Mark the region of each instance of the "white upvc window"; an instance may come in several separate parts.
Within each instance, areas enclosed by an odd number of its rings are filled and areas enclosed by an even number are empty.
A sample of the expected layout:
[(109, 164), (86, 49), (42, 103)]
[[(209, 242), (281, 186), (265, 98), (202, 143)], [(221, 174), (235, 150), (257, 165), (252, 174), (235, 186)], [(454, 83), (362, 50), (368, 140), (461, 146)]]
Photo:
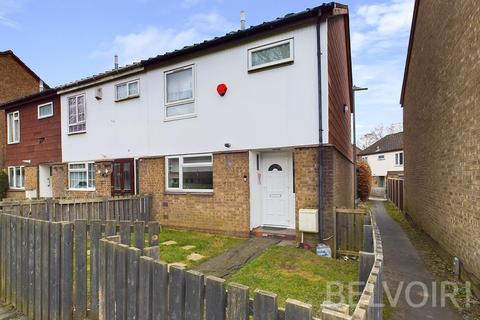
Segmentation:
[(19, 111), (15, 111), (7, 114), (7, 126), (8, 144), (12, 144), (21, 142), (20, 141), (20, 118)]
[(213, 192), (213, 158), (212, 154), (202, 154), (200, 155), (176, 156), (166, 157), (165, 163), (166, 167), (166, 191), (172, 191), (199, 192)]
[(139, 97), (140, 96), (139, 89), (139, 80), (137, 79), (135, 80), (118, 84), (115, 87), (115, 97), (116, 101), (119, 101), (131, 98)]
[(293, 38), (288, 39), (272, 43), (249, 49), (248, 50), (248, 69), (249, 71), (281, 64), (293, 62), (294, 60), (294, 42)]
[(68, 132), (69, 134), (86, 132), (86, 113), (85, 94), (81, 94), (74, 96), (68, 97)]
[(8, 171), (9, 185), (10, 189), (15, 189), (22, 190), (26, 187), (24, 186), (25, 180), (25, 175), (24, 166), (10, 166), (9, 168), (8, 166)]
[(395, 165), (398, 166), (402, 166), (404, 163), (404, 157), (403, 152), (399, 152), (395, 154)]
[(51, 117), (53, 116), (53, 102), (49, 102), (44, 104), (38, 105), (38, 119), (41, 119)]
[(88, 191), (95, 191), (95, 164), (92, 162), (82, 162), (80, 163), (69, 163), (68, 166), (69, 173), (68, 178), (69, 176), (69, 190)]
[(195, 116), (195, 78), (194, 65), (188, 66), (165, 72), (165, 119), (170, 120)]
[(378, 160), (385, 160), (385, 155), (378, 155)]

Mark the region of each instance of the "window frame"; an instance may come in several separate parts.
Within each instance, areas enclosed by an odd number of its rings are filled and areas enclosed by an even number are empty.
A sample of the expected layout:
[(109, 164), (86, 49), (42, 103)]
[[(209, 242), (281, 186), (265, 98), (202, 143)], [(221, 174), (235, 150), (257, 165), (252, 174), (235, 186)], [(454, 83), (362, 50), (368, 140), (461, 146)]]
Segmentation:
[[(164, 104), (165, 108), (164, 113), (165, 121), (169, 121), (181, 119), (194, 117), (197, 115), (196, 112), (195, 97), (196, 99), (196, 75), (195, 64), (188, 65), (169, 70), (164, 72)], [(167, 81), (167, 77), (169, 74), (188, 69), (192, 69), (192, 98), (180, 100), (173, 102), (168, 102)], [(175, 116), (168, 116), (168, 108), (181, 105), (185, 105), (186, 104), (193, 104), (193, 112), (191, 113)]]
[[(91, 161), (86, 161), (88, 162), (69, 162), (68, 165), (68, 190), (71, 191), (96, 191), (96, 175), (95, 162)], [(71, 185), (71, 180), (70, 173), (72, 172), (86, 172), (87, 174), (87, 188), (72, 188)], [(88, 168), (90, 164), (94, 164), (93, 176), (94, 174), (94, 186), (92, 187), (89, 186), (89, 168)], [(82, 169), (71, 169), (71, 165), (77, 165), (80, 164), (84, 164), (86, 168)]]
[[(116, 84), (115, 85), (115, 93), (114, 91), (115, 97), (115, 102), (118, 102), (126, 100), (140, 97), (140, 79), (133, 79), (135, 80), (131, 80), (124, 82)], [(117, 91), (119, 86), (123, 86), (121, 85), (126, 85), (127, 87), (127, 96), (124, 98), (118, 98), (118, 96)], [(130, 95), (129, 92), (129, 86), (131, 83), (135, 83), (136, 81), (137, 85), (137, 94), (133, 95)]]
[[(74, 95), (70, 96), (67, 97), (67, 134), (70, 135), (85, 133), (87, 132), (87, 109), (86, 94), (84, 93)], [(70, 110), (69, 101), (72, 97), (76, 99), (76, 104), (77, 122), (72, 124), (70, 122)], [(84, 120), (79, 122), (78, 119), (78, 98), (80, 97), (83, 96), (84, 98)], [(85, 129), (76, 131), (70, 131), (70, 127), (81, 125), (81, 124), (85, 124)]]
[[(167, 192), (188, 193), (213, 193), (214, 190), (212, 181), (212, 189), (183, 189), (183, 167), (212, 167), (212, 179), (213, 177), (213, 164), (214, 160), (213, 154), (209, 153), (205, 154), (181, 155), (169, 156), (165, 157), (165, 189)], [(168, 163), (170, 159), (178, 159), (179, 163), (179, 188), (173, 188), (169, 187), (168, 183), (169, 177), (169, 172)], [(208, 157), (207, 156), (211, 157), (211, 162), (204, 162), (189, 164), (184, 164), (184, 159), (187, 158)]]
[[(270, 43), (248, 49), (248, 71), (254, 71), (260, 69), (271, 67), (276, 65), (280, 65), (290, 63), (294, 61), (294, 39), (292, 36), (291, 38), (285, 39)], [(286, 43), (290, 43), (290, 57), (285, 59), (278, 60), (255, 66), (252, 65), (252, 54), (256, 52), (285, 44)]]
[[(403, 166), (404, 164), (404, 155), (403, 151), (399, 151), (401, 152), (396, 152), (395, 155), (395, 166)], [(402, 160), (400, 163), (400, 155)]]
[[(7, 173), (8, 173), (9, 189), (12, 190), (25, 190), (25, 166), (8, 166)], [(23, 181), (23, 186), (17, 186), (15, 185), (16, 179), (16, 172), (17, 168), (20, 168), (20, 180)], [(10, 170), (13, 169), (14, 173), (14, 184), (12, 187), (11, 183), (10, 176)]]
[[(38, 105), (37, 108), (37, 118), (39, 119), (43, 119), (51, 117), (53, 117), (54, 113), (54, 108), (53, 101), (50, 102)], [(40, 114), (40, 109), (43, 107), (49, 106), (47, 105), (51, 105), (51, 114), (46, 115), (42, 116)]]
[(383, 161), (387, 158), (385, 158), (385, 154), (381, 154), (383, 155), (378, 155), (377, 158), (378, 161)]
[[(20, 128), (21, 130), (20, 119), (20, 111), (18, 110), (10, 112), (7, 113), (7, 144), (16, 144), (20, 143), (20, 137), (21, 133)], [(16, 140), (14, 141), (12, 136), (11, 135), (10, 130), (10, 126), (14, 124), (12, 123), (11, 125), (10, 121), (10, 117), (11, 113), (13, 116), (11, 117), (15, 117), (15, 113), (17, 115), (18, 125), (18, 140)], [(13, 123), (15, 120), (16, 119), (13, 119)]]

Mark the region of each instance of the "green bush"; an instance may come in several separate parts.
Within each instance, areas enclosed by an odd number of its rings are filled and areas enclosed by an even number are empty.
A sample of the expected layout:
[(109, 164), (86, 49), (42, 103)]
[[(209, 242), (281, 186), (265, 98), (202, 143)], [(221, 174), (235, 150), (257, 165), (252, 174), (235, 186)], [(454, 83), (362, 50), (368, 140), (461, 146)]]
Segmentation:
[(5, 172), (1, 171), (0, 172), (0, 199), (4, 199), (6, 197), (8, 188), (9, 188), (8, 176)]

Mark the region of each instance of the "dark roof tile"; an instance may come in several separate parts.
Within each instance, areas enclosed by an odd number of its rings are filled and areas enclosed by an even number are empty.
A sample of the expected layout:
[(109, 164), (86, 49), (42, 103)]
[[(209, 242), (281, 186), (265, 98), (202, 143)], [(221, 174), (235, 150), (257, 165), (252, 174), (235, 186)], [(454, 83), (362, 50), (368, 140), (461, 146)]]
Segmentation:
[(403, 149), (403, 131), (398, 133), (390, 134), (384, 137), (362, 151), (359, 155), (366, 155), (394, 151)]

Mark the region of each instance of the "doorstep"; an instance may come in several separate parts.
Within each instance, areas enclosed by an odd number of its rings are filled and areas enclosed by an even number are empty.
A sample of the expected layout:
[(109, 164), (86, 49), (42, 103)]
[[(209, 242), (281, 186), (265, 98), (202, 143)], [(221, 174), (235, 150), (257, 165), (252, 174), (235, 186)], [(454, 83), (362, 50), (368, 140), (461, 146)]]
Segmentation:
[(273, 227), (262, 226), (256, 228), (251, 231), (251, 236), (256, 237), (272, 238), (276, 239), (285, 240), (296, 240), (296, 230), (294, 229), (283, 228)]

